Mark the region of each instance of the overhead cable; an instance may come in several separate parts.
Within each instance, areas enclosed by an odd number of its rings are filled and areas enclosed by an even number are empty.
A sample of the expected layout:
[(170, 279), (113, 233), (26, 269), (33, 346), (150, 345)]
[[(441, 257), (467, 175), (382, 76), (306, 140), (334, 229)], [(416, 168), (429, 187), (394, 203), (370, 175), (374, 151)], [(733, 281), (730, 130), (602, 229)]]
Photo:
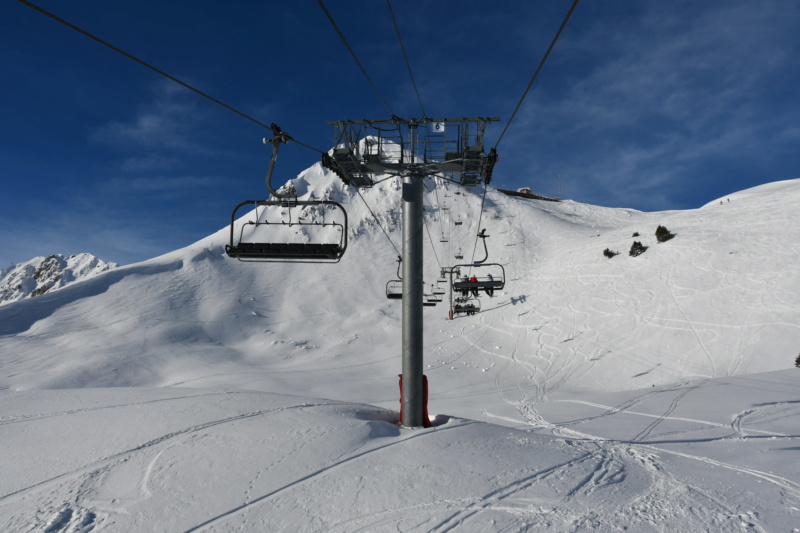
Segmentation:
[[(102, 39), (42, 8), (26, 0), (17, 0), (21, 3), (43, 14), (48, 17), (130, 59), (166, 78), (234, 113), (258, 125), (267, 129), (272, 129), (272, 127), (234, 108), (198, 89), (131, 54)], [(291, 137), (289, 140), (314, 151), (322, 153), (322, 151), (298, 141)]]
[(436, 198), (436, 206), (439, 222), (441, 233), (444, 238), (445, 234), (443, 220), (443, 214), (441, 208), (442, 203), (439, 197), (438, 192), (438, 188), (437, 175), (434, 178), (434, 190)]
[(380, 228), (383, 232), (387, 239), (390, 243), (402, 261), (402, 255), (391, 239), (386, 231), (381, 224), (379, 220), (372, 210), (369, 205), (361, 194), (361, 193), (358, 187), (354, 188), (362, 200)]
[(562, 23), (540, 63), (524, 92), (495, 145), (495, 149), (496, 149), (516, 115), (532, 86), (538, 76), (557, 41), (579, 1), (580, 0), (574, 0), (572, 5)]
[(362, 72), (384, 106), (391, 116), (394, 116), (394, 114), (369, 76), (353, 50), (349, 44), (330, 13), (325, 6), (322, 0), (318, 0), (318, 2), (331, 24), (348, 50)]
[(272, 129), (268, 125), (259, 121), (207, 94), (136, 57), (82, 29), (61, 18), (26, 0), (17, 0), (21, 3), (82, 34), (94, 40), (99, 43), (155, 72), (227, 109), (267, 129)]
[(411, 67), (403, 42), (397, 22), (394, 15), (390, 0), (387, 0), (387, 4), (397, 36), (410, 77), (424, 118), (427, 117), (419, 92)]
[(423, 220), (429, 239), (431, 243), (433, 253), (440, 271), (442, 270), (441, 262), (439, 260), (438, 255), (436, 252), (436, 248), (433, 240), (428, 226), (427, 219), (423, 216)]

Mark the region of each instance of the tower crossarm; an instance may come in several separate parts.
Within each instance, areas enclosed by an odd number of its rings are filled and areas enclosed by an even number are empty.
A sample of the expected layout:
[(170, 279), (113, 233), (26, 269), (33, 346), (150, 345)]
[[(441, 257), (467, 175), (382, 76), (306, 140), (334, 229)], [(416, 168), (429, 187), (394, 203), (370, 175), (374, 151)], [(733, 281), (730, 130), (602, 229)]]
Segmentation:
[(328, 122), (335, 127), (334, 149), (323, 157), (323, 165), (336, 173), (347, 184), (362, 187), (372, 186), (377, 175), (384, 174), (407, 175), (450, 175), (451, 179), (464, 185), (473, 185), (481, 182), (489, 183), (497, 155), (493, 149), (487, 153), (484, 146), (484, 132), (487, 124), (501, 120), (497, 117), (448, 118), (416, 118), (408, 119), (393, 117), (381, 120), (344, 120)]

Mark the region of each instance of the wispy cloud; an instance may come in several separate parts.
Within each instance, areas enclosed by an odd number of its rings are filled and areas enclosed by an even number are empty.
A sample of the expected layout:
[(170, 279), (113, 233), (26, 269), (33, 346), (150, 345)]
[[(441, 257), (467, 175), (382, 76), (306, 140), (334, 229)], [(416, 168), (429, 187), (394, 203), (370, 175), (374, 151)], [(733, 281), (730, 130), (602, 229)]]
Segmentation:
[[(770, 82), (778, 81), (785, 70), (795, 71), (793, 54), (786, 46), (800, 21), (800, 9), (792, 2), (753, 3), (741, 1), (710, 5), (699, 3), (651, 3), (633, 20), (607, 21), (594, 27), (577, 42), (566, 42), (563, 62), (554, 61), (553, 69), (589, 55), (595, 70), (579, 76), (559, 95), (545, 85), (528, 103), (516, 127), (513, 149), (523, 151), (525, 146), (544, 145), (550, 171), (558, 169), (588, 183), (603, 203), (641, 202), (643, 194), (656, 198), (658, 189), (719, 177), (707, 175), (707, 169), (693, 168), (696, 161), (752, 156), (764, 151), (764, 145), (785, 137), (800, 116), (796, 106), (772, 98)], [(785, 106), (776, 122), (775, 106)], [(644, 204), (659, 209), (653, 200)], [(554, 149), (560, 139), (562, 149)]]
[(143, 198), (147, 197), (153, 199), (168, 200), (197, 195), (201, 189), (208, 189), (220, 186), (224, 182), (223, 178), (196, 176), (176, 176), (166, 175), (164, 176), (138, 177), (133, 178), (115, 177), (105, 181), (101, 186), (101, 193), (116, 196), (134, 194)]
[(172, 170), (179, 168), (181, 164), (179, 158), (172, 156), (167, 156), (151, 153), (142, 153), (124, 159), (119, 165), (120, 170), (126, 173), (154, 172)]
[[(215, 152), (202, 143), (202, 132), (209, 114), (208, 107), (198, 105), (197, 98), (187, 90), (168, 81), (161, 81), (153, 85), (153, 99), (139, 106), (129, 121), (113, 120), (93, 131), (90, 136), (93, 142), (131, 152), (137, 152), (136, 156), (130, 158), (122, 165), (139, 166), (168, 163), (171, 159), (163, 155), (157, 155), (153, 152), (168, 152), (186, 154), (209, 154)], [(154, 151), (142, 156), (139, 151), (143, 149)]]

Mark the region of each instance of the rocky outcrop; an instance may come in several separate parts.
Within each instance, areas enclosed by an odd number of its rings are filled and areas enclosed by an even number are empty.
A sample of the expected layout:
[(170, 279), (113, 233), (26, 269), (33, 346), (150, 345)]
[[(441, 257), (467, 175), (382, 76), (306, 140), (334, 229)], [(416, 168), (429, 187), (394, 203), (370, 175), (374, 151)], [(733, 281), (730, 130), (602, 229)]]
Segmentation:
[(38, 257), (20, 264), (14, 264), (0, 271), (0, 305), (41, 295), (59, 289), (76, 282), (93, 277), (101, 273), (117, 267), (117, 263), (107, 263), (88, 253), (83, 253), (65, 257), (59, 253), (45, 257)]

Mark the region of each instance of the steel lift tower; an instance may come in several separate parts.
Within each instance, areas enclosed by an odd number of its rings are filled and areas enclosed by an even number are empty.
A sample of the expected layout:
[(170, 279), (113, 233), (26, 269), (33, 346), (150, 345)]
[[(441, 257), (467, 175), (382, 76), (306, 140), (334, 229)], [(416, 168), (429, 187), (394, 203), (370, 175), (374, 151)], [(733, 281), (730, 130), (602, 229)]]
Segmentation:
[(484, 147), (484, 132), (487, 124), (501, 119), (495, 117), (406, 119), (395, 117), (387, 120), (348, 120), (329, 122), (335, 129), (334, 150), (323, 155), (323, 166), (335, 172), (346, 184), (358, 187), (371, 187), (380, 176), (391, 175), (402, 177), (403, 260), (402, 265), (402, 383), (401, 424), (407, 428), (424, 427), (430, 423), (425, 416), (423, 362), (423, 179), (436, 174), (465, 186), (490, 183), (497, 156), (494, 147), (487, 153)]

